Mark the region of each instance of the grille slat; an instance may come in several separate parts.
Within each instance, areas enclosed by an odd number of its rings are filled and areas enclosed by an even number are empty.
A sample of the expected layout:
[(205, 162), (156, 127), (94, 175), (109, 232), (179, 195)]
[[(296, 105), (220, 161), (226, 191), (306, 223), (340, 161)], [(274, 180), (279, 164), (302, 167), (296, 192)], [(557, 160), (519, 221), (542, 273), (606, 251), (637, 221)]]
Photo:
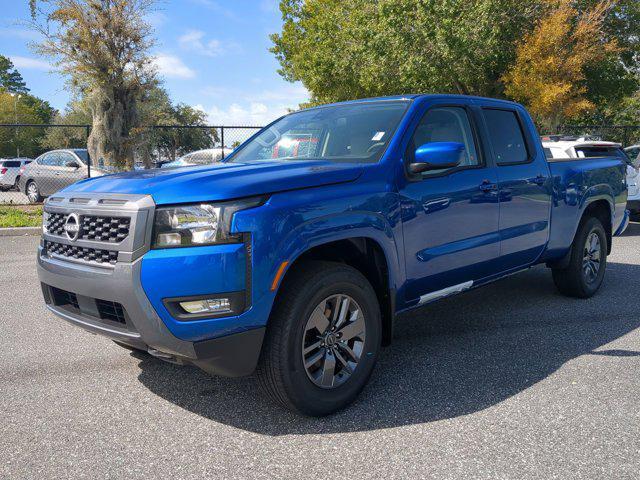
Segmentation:
[(55, 305), (62, 306), (69, 305), (78, 311), (79, 305), (77, 297), (75, 293), (62, 290), (54, 287), (50, 287), (52, 288), (52, 293)]
[(124, 310), (121, 304), (115, 302), (98, 299), (95, 299), (96, 304), (99, 314), (102, 319), (124, 324), (126, 323), (125, 319)]
[(78, 245), (70, 245), (48, 241), (44, 241), (44, 250), (48, 256), (58, 255), (79, 260), (101, 264), (107, 264), (114, 265), (117, 263), (118, 251), (76, 246)]
[[(97, 216), (93, 215), (81, 215), (80, 230), (79, 239), (92, 240), (113, 243), (120, 243), (129, 235), (131, 223), (131, 218), (127, 217)], [(45, 227), (48, 233), (57, 236), (65, 236), (64, 226), (69, 214), (57, 213), (48, 213), (48, 219)]]

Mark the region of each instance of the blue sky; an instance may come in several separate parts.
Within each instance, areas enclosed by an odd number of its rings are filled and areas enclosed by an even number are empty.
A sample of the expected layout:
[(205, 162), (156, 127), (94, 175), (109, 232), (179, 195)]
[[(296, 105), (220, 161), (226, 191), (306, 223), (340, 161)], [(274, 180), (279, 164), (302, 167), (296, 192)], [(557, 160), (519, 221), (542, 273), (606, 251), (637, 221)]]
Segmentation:
[[(157, 68), (173, 101), (186, 103), (203, 109), (208, 115), (210, 124), (235, 124), (262, 125), (308, 99), (308, 93), (300, 83), (293, 84), (285, 81), (277, 74), (278, 63), (268, 50), (271, 45), (268, 34), (280, 31), (281, 21), (277, 0), (159, 0), (156, 10), (148, 19), (155, 29), (157, 43), (153, 50)], [(2, 15), (0, 22), (0, 53), (11, 58), (34, 95), (49, 100), (54, 107), (62, 110), (70, 98), (63, 77), (51, 72), (50, 60), (37, 57), (29, 48), (28, 43), (38, 38), (19, 22), (29, 19), (28, 0), (0, 0)]]

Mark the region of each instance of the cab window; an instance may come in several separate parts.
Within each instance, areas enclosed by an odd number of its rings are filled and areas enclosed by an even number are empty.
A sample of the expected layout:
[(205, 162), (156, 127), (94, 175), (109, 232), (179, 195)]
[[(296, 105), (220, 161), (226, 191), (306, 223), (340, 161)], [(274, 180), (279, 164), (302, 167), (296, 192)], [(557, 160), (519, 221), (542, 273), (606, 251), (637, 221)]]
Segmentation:
[[(459, 166), (454, 168), (478, 166), (480, 163), (474, 140), (471, 125), (466, 110), (460, 107), (437, 107), (427, 111), (416, 128), (409, 144), (406, 156), (409, 164), (414, 161), (415, 150), (426, 143), (439, 142), (455, 142), (463, 144), (465, 148), (461, 155)], [(444, 173), (447, 169), (441, 170), (430, 170), (422, 173), (423, 176), (427, 176)]]

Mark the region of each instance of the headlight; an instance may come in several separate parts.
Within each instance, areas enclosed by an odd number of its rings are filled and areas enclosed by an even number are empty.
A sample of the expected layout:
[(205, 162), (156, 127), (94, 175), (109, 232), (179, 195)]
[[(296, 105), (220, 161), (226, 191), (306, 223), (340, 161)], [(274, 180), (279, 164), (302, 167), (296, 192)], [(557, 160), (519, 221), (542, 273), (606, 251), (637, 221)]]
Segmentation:
[(153, 235), (153, 248), (162, 248), (184, 246), (192, 246), (231, 243), (242, 243), (242, 234), (231, 234), (231, 221), (235, 212), (260, 205), (265, 200), (262, 197), (221, 203), (182, 205), (171, 207), (161, 207), (156, 210)]

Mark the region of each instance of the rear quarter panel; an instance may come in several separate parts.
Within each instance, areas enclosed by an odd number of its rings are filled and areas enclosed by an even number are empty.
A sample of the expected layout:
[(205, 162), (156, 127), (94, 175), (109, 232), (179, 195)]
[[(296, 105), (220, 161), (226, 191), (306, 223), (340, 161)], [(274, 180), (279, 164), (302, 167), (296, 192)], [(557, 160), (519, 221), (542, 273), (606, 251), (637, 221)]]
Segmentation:
[(578, 227), (581, 218), (588, 205), (599, 200), (604, 200), (608, 202), (611, 208), (612, 228), (614, 232), (623, 220), (626, 206), (627, 190), (625, 179), (625, 165), (619, 158), (592, 158), (550, 161), (549, 166), (553, 182), (553, 196), (550, 237), (546, 255), (544, 261), (562, 257), (569, 249)]

